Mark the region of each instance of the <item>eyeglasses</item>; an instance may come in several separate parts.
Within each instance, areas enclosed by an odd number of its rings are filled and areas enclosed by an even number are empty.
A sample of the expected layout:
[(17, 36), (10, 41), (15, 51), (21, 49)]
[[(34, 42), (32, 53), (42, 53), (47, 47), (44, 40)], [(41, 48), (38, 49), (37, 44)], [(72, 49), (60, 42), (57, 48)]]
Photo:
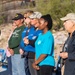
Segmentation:
[(29, 18), (32, 20), (37, 19), (35, 18)]

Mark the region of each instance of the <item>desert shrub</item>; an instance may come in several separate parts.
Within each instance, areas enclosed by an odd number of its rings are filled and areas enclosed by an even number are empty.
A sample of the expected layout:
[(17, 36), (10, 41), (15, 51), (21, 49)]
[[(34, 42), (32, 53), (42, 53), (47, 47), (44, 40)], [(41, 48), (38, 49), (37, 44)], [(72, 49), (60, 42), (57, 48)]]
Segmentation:
[(53, 19), (53, 26), (54, 24), (53, 29), (59, 30), (57, 29), (60, 29), (62, 26), (62, 21), (61, 23), (60, 18), (64, 16), (68, 13), (75, 12), (75, 0), (47, 0), (46, 2), (43, 0), (38, 0), (37, 4), (38, 6), (37, 5), (37, 10), (43, 13), (43, 14), (47, 14), (48, 13), (49, 15), (50, 13)]

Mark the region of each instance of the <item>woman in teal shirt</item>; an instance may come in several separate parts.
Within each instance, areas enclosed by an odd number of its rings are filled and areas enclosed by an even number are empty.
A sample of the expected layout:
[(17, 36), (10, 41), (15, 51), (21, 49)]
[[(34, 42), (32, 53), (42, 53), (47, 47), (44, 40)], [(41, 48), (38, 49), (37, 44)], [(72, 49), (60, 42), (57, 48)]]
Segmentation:
[(33, 66), (37, 71), (38, 75), (52, 75), (52, 71), (53, 71), (55, 65), (54, 54), (54, 38), (50, 30), (51, 30), (52, 26), (52, 20), (50, 15), (48, 14), (46, 15), (44, 15), (41, 17), (39, 22), (40, 24), (39, 28), (42, 30), (43, 30), (43, 32), (38, 38), (35, 43), (35, 48), (36, 52), (35, 59), (35, 63), (34, 61)]

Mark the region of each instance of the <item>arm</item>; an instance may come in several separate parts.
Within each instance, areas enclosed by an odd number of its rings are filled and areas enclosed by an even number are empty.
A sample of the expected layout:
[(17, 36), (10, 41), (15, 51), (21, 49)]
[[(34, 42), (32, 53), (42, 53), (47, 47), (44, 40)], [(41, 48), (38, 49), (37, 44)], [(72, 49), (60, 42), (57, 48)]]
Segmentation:
[[(70, 43), (68, 47), (68, 52), (64, 52), (60, 53), (60, 55), (63, 59), (67, 58), (69, 60), (75, 60), (75, 40), (74, 40), (71, 42)], [(75, 37), (74, 36), (74, 38), (75, 38)]]
[(68, 58), (68, 53), (67, 52), (63, 52), (58, 55), (64, 59)]
[(36, 65), (40, 63), (40, 62), (46, 58), (47, 54), (41, 54), (39, 58), (34, 62)]
[(17, 38), (14, 39), (9, 41), (9, 48), (13, 49), (19, 46), (21, 39), (21, 37)]
[(75, 62), (75, 51), (71, 53), (68, 53), (68, 59), (70, 60), (74, 60)]
[(13, 49), (10, 49), (9, 47), (7, 48), (11, 55), (14, 55), (14, 53)]
[(34, 40), (29, 40), (29, 44), (34, 47), (35, 47), (35, 43), (36, 39)]
[(35, 61), (32, 65), (34, 69), (39, 70), (40, 69), (38, 65), (41, 61), (45, 59), (47, 55), (45, 54), (41, 54), (39, 58), (36, 60), (35, 58)]
[(66, 52), (62, 52), (61, 54), (60, 52), (60, 57), (62, 57), (64, 59), (68, 58), (70, 60), (75, 60), (75, 52), (70, 53)]
[(35, 47), (35, 42), (37, 38), (33, 40), (29, 40), (28, 38), (25, 38), (23, 39), (25, 44), (27, 45), (31, 45), (31, 46)]
[(71, 51), (69, 52), (68, 53), (68, 59), (74, 61), (75, 61), (75, 35), (72, 40), (72, 42), (70, 42), (70, 47), (69, 45), (68, 51)]
[(13, 49), (19, 46), (20, 42), (22, 38), (21, 36), (22, 32), (22, 28), (20, 31), (16, 29), (15, 31), (14, 29), (14, 31), (8, 42), (9, 48)]

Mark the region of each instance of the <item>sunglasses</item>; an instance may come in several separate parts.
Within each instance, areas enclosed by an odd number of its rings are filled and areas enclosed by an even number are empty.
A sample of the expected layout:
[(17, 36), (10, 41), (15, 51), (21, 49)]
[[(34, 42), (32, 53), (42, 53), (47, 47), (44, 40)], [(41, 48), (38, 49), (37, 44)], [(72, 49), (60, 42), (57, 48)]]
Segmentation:
[(26, 19), (26, 17), (23, 18)]

